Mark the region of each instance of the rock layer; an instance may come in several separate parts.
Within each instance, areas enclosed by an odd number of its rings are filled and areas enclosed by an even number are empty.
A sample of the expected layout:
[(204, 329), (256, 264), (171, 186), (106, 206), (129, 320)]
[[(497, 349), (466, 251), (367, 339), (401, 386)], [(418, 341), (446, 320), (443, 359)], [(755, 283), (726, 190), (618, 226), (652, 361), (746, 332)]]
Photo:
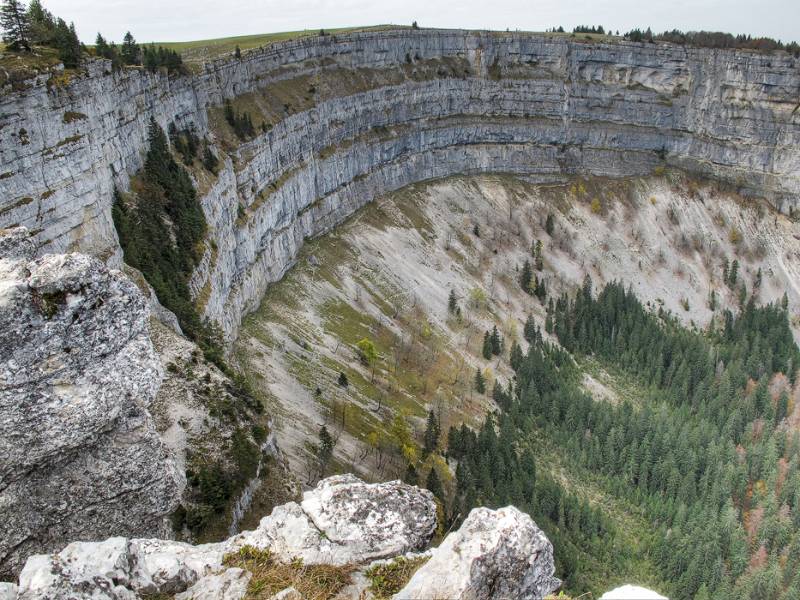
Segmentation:
[(235, 60), (217, 60), (198, 75), (177, 77), (127, 70), (113, 75), (107, 62), (92, 62), (88, 74), (63, 87), (38, 80), (23, 92), (8, 94), (0, 100), (0, 125), (5, 133), (0, 149), (0, 226), (19, 222), (35, 230), (40, 252), (80, 249), (118, 263), (120, 254), (110, 216), (112, 185), (127, 186), (127, 178), (141, 166), (147, 123), (151, 115), (164, 126), (172, 122), (213, 138), (208, 110), (224, 101), (284, 81), (343, 69), (358, 73), (405, 68), (407, 72), (440, 60), (436, 76), (323, 99), (285, 118), (226, 157), (218, 177), (201, 197), (214, 239), (191, 284), (206, 316), (219, 322), (229, 337), (235, 336), (242, 317), (256, 306), (266, 287), (291, 266), (304, 239), (330, 229), (375, 196), (417, 181), (457, 173), (509, 171), (542, 181), (573, 172), (618, 176), (643, 174), (664, 163), (732, 182), (744, 191), (769, 197), (775, 205), (787, 210), (796, 205), (800, 188), (800, 68), (791, 55), (689, 48), (664, 44), (606, 43), (542, 35), (430, 30), (403, 30), (308, 38), (277, 44)]
[(48, 255), (33, 259), (34, 247), (23, 228), (0, 231), (0, 446), (0, 522), (4, 523), (0, 544), (0, 573), (7, 575), (17, 570), (28, 555), (61, 547), (66, 540), (91, 539), (112, 531), (127, 535), (169, 533), (165, 517), (174, 507), (185, 483), (162, 445), (148, 410), (161, 382), (161, 367), (147, 333), (148, 310), (146, 301), (132, 282), (96, 259), (82, 254)]

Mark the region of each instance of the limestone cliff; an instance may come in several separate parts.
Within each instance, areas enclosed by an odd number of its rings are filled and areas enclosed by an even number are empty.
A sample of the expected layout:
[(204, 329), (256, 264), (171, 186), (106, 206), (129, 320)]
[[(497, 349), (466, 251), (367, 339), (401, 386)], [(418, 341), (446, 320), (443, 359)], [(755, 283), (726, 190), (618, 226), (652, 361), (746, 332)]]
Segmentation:
[(89, 539), (112, 532), (129, 535), (171, 533), (166, 517), (175, 507), (186, 482), (162, 444), (149, 410), (161, 383), (162, 369), (148, 334), (148, 311), (146, 302), (133, 283), (119, 272), (84, 254), (48, 255), (33, 259), (34, 247), (23, 228), (0, 232), (0, 491), (0, 522), (4, 523), (0, 544), (0, 575), (16, 572), (31, 553), (51, 550), (72, 539)]
[[(218, 176), (200, 187), (213, 241), (191, 282), (203, 314), (219, 322), (229, 337), (235, 337), (242, 316), (254, 308), (269, 283), (279, 278), (293, 262), (304, 239), (329, 229), (375, 196), (413, 182), (454, 173), (505, 171), (542, 181), (577, 172), (616, 176), (644, 174), (663, 163), (732, 182), (743, 192), (765, 196), (784, 211), (795, 208), (800, 190), (800, 72), (798, 60), (789, 55), (688, 48), (664, 44), (604, 43), (541, 35), (404, 29), (288, 41), (246, 54), (241, 60), (217, 60), (197, 75), (176, 77), (133, 70), (111, 73), (109, 64), (97, 60), (67, 85), (43, 77), (21, 92), (7, 93), (0, 101), (0, 226), (23, 224), (35, 231), (40, 252), (81, 249), (119, 264), (120, 254), (110, 215), (112, 185), (127, 186), (129, 176), (141, 166), (147, 123), (151, 115), (163, 126), (191, 127), (214, 143), (223, 163)], [(298, 102), (283, 102), (254, 139), (231, 148), (217, 125), (220, 104), (228, 97), (252, 102), (289, 83), (300, 89)]]

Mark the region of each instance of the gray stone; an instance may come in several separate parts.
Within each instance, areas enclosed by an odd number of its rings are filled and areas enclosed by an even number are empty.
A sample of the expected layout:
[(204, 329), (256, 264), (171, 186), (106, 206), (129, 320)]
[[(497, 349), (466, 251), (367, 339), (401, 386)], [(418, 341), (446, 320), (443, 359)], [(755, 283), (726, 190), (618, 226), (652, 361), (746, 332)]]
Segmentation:
[(0, 231), (0, 392), (0, 521), (5, 525), (0, 544), (0, 573), (16, 573), (30, 553), (55, 550), (71, 540), (103, 537), (110, 533), (167, 535), (169, 530), (165, 517), (174, 509), (185, 482), (167, 455), (147, 410), (158, 389), (162, 369), (147, 333), (148, 304), (131, 281), (94, 258), (82, 254), (46, 255), (33, 260), (30, 244), (21, 230)]
[(560, 587), (560, 581), (552, 576), (555, 570), (552, 545), (530, 517), (510, 506), (496, 511), (484, 508), (473, 509), (458, 531), (449, 534), (438, 548), (434, 549), (431, 558), (414, 574), (409, 582), (394, 598), (398, 600), (420, 600), (434, 598), (457, 598), (463, 600), (483, 600), (512, 598), (524, 600), (539, 600)]

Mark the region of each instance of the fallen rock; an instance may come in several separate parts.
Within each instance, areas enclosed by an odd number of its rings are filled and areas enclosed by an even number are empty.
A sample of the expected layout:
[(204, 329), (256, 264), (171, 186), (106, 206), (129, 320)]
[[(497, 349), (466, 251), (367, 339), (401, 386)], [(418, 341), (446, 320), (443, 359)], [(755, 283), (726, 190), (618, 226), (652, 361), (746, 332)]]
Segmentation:
[(0, 575), (17, 574), (28, 556), (40, 552), (51, 552), (74, 540), (102, 538), (112, 534), (167, 536), (170, 530), (166, 516), (176, 507), (185, 480), (164, 448), (148, 410), (161, 382), (161, 366), (148, 335), (149, 306), (136, 286), (119, 271), (108, 269), (101, 261), (82, 254), (47, 255), (34, 259), (34, 248), (24, 227), (0, 231), (0, 522), (5, 526), (0, 541)]
[(270, 516), (263, 519), (256, 530), (241, 534), (231, 540), (230, 547), (234, 549), (247, 545), (263, 549), (268, 548), (284, 561), (300, 557), (307, 564), (329, 564), (334, 565), (359, 564), (424, 548), (430, 542), (436, 527), (436, 508), (433, 496), (429, 491), (410, 486), (399, 481), (377, 484), (366, 484), (352, 475), (333, 476), (320, 482), (315, 489), (305, 493), (301, 504), (291, 503), (276, 508)]
[(303, 600), (302, 595), (294, 587), (290, 587), (284, 589), (272, 596), (270, 600)]
[(416, 572), (408, 583), (394, 598), (405, 600), (440, 598), (457, 598), (463, 600), (487, 600), (497, 598), (512, 598), (526, 600), (538, 600), (557, 589), (561, 582), (553, 576), (555, 570), (552, 545), (530, 517), (510, 505), (496, 511), (484, 508), (473, 509), (458, 531), (448, 535), (440, 546), (433, 550), (431, 559)]

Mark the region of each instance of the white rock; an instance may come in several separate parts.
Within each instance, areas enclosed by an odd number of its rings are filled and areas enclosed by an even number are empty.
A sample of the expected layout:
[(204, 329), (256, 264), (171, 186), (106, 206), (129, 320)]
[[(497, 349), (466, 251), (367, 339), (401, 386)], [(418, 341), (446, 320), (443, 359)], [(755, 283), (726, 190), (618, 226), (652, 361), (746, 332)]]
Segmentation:
[(229, 568), (221, 573), (208, 575), (200, 579), (186, 591), (176, 595), (173, 600), (238, 600), (246, 594), (248, 584), (251, 578), (251, 573), (238, 568)]
[(448, 598), (468, 600), (483, 600), (507, 598), (538, 600), (557, 589), (561, 583), (554, 576), (553, 546), (529, 516), (510, 506), (495, 511), (484, 508), (473, 509), (458, 531), (448, 535), (440, 546), (434, 550), (431, 559), (418, 570), (404, 588), (394, 597), (398, 600), (428, 600), (432, 598)]
[(668, 598), (648, 589), (642, 587), (631, 585), (624, 585), (604, 593), (599, 600), (668, 600)]
[(364, 563), (376, 559), (424, 548), (432, 537), (436, 527), (436, 507), (431, 493), (398, 481), (378, 484), (367, 484), (351, 475), (331, 477), (320, 482), (316, 488), (305, 493), (301, 504), (291, 503), (276, 508), (270, 516), (263, 519), (256, 530), (242, 533), (231, 540), (230, 547), (234, 549), (247, 545), (269, 549), (283, 560), (302, 558), (305, 563), (339, 565)]
[(15, 600), (17, 597), (18, 586), (12, 583), (8, 582), (0, 582), (0, 600)]
[(24, 600), (33, 600), (57, 598), (129, 600), (143, 594), (182, 594), (178, 599), (233, 600), (245, 592), (250, 576), (237, 569), (224, 570), (224, 555), (247, 545), (268, 549), (285, 562), (297, 557), (309, 564), (326, 564), (339, 565), (360, 563), (421, 548), (429, 543), (436, 526), (436, 505), (430, 492), (399, 482), (367, 484), (351, 476), (340, 476), (321, 481), (317, 488), (306, 493), (303, 503), (320, 523), (319, 528), (300, 505), (293, 502), (275, 508), (272, 514), (262, 520), (258, 528), (216, 544), (194, 545), (169, 540), (112, 538), (99, 542), (74, 542), (57, 554), (32, 556), (27, 562), (20, 576), (19, 597)]
[(289, 587), (280, 591), (271, 597), (270, 600), (303, 600), (302, 595), (293, 587)]

